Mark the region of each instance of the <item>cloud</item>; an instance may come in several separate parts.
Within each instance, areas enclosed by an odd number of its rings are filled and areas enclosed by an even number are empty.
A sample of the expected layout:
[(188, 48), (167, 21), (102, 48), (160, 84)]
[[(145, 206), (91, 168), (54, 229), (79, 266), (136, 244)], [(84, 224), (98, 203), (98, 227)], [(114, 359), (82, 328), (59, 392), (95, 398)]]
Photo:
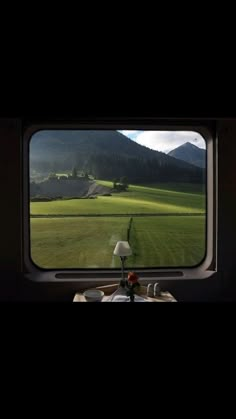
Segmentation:
[(119, 130), (117, 131), (128, 137), (132, 139), (137, 138), (135, 137), (144, 131), (138, 130)]
[(202, 136), (196, 132), (190, 131), (144, 131), (142, 132), (138, 131), (136, 135), (132, 139), (138, 143), (151, 149), (159, 151), (166, 153), (187, 142), (189, 142), (195, 145), (200, 148), (206, 148), (206, 143)]

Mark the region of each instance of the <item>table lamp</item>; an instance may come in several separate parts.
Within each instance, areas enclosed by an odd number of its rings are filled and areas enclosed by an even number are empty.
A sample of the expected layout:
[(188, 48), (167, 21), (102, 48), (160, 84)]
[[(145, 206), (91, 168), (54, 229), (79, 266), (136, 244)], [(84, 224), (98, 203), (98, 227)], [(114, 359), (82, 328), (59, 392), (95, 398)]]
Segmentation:
[(118, 241), (116, 244), (113, 254), (117, 256), (120, 256), (121, 261), (122, 273), (122, 278), (120, 282), (121, 287), (122, 286), (125, 286), (124, 269), (124, 263), (126, 258), (132, 254), (132, 251), (128, 242), (129, 241)]

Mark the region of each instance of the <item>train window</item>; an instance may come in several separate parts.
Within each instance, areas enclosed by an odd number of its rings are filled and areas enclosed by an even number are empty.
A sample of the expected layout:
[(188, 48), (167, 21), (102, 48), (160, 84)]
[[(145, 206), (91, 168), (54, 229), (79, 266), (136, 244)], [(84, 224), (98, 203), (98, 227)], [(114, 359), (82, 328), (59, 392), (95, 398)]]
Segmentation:
[(126, 269), (139, 270), (147, 273), (160, 270), (192, 269), (203, 265), (207, 257), (212, 258), (212, 202), (213, 198), (211, 169), (208, 164), (211, 159), (211, 137), (207, 129), (192, 127), (126, 127), (118, 126), (106, 127), (92, 126), (60, 127), (33, 127), (25, 133), (25, 142), (28, 158), (26, 197), (28, 201), (26, 254), (30, 265), (42, 270), (101, 272), (116, 272), (120, 267), (120, 262), (113, 252), (117, 241), (128, 241), (132, 252), (126, 261)]

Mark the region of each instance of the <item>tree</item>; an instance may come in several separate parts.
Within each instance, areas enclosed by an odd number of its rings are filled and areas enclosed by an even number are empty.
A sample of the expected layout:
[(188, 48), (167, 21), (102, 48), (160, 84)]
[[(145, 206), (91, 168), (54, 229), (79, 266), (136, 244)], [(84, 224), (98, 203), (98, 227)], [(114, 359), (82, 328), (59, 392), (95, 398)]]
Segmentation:
[(75, 179), (77, 178), (77, 171), (76, 167), (73, 167), (72, 172), (72, 178)]
[(128, 178), (125, 176), (124, 176), (120, 178), (120, 182), (123, 186), (126, 190), (127, 189), (129, 185), (128, 184)]
[(118, 177), (117, 179), (116, 177), (113, 181), (113, 189), (116, 189), (117, 188), (117, 184), (119, 181)]

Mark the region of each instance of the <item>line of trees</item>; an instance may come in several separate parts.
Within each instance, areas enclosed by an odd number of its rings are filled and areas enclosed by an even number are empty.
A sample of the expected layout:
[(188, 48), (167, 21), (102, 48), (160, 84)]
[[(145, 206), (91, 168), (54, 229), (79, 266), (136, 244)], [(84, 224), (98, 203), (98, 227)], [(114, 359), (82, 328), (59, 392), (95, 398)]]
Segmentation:
[(85, 166), (85, 170), (92, 174), (95, 178), (114, 181), (123, 177), (128, 178), (130, 183), (142, 183), (167, 181), (184, 182), (191, 182), (202, 183), (204, 180), (205, 172), (201, 168), (185, 165), (184, 162), (179, 161), (170, 161), (166, 155), (161, 156), (161, 158), (146, 158), (125, 156), (121, 156), (113, 154), (108, 156), (106, 153), (97, 155), (95, 154), (86, 160)]
[[(204, 182), (205, 171), (200, 168), (188, 165), (176, 159), (172, 159), (161, 152), (157, 158), (142, 156), (123, 155), (114, 153), (109, 153), (104, 150), (100, 152), (84, 152), (71, 154), (66, 156), (64, 162), (60, 160), (52, 164), (48, 162), (39, 162), (31, 167), (42, 172), (46, 170), (54, 174), (69, 170), (68, 167), (72, 167), (71, 175), (69, 175), (68, 179), (77, 179), (82, 177), (87, 180), (91, 174), (94, 179), (101, 179), (113, 181), (114, 179), (119, 180), (115, 184), (123, 184), (120, 180), (123, 177), (127, 177), (130, 183), (141, 183), (169, 181), (182, 182), (193, 182), (200, 183)], [(53, 166), (53, 170), (48, 168)]]

